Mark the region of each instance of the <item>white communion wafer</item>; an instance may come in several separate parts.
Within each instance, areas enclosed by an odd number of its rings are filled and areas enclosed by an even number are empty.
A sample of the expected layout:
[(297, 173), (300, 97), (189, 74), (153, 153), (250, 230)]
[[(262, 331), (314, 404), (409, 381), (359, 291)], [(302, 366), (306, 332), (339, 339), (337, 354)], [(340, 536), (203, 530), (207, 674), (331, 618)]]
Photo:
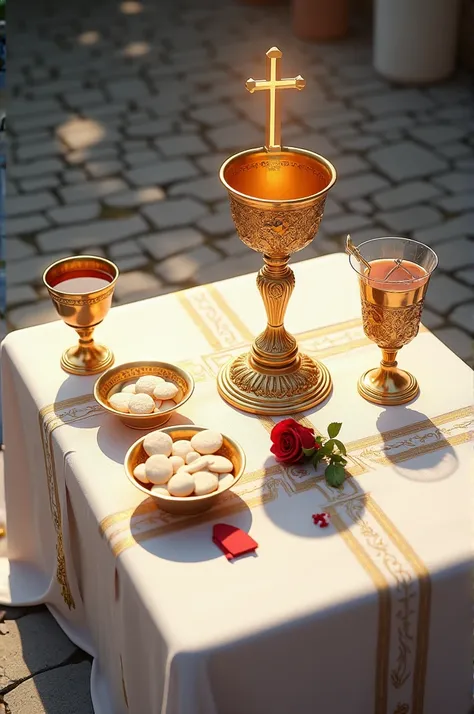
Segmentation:
[(165, 400), (161, 402), (159, 409), (160, 412), (167, 411), (167, 410), (176, 408), (176, 404), (174, 400)]
[(129, 413), (129, 409), (130, 399), (132, 395), (128, 394), (121, 393), (117, 393), (110, 396), (109, 400), (109, 404), (117, 411), (124, 413)]
[(153, 413), (155, 406), (155, 404), (151, 396), (145, 393), (139, 393), (134, 395), (130, 395), (129, 408), (130, 413), (135, 414), (144, 415)]
[(193, 476), (188, 473), (181, 470), (180, 472), (173, 475), (170, 479), (167, 485), (169, 493), (173, 496), (184, 497), (191, 495), (193, 493), (195, 485)]
[(136, 392), (136, 385), (134, 384), (129, 384), (122, 388), (122, 393), (135, 394)]
[(184, 466), (184, 460), (181, 456), (175, 455), (171, 455), (169, 459), (173, 467), (173, 473), (176, 473), (180, 467)]
[(200, 495), (205, 495), (214, 491), (218, 489), (218, 479), (217, 475), (207, 471), (199, 471), (194, 474), (194, 493), (199, 496)]
[(219, 432), (211, 430), (198, 431), (192, 438), (191, 443), (193, 449), (201, 454), (212, 454), (219, 450), (223, 443), (223, 436)]
[(145, 470), (146, 476), (151, 483), (159, 485), (166, 484), (173, 474), (173, 468), (171, 463), (167, 457), (160, 454), (156, 454), (149, 457), (145, 463)]
[(233, 469), (233, 465), (231, 461), (227, 458), (220, 455), (214, 454), (207, 457), (208, 461), (208, 466), (209, 470), (218, 473), (230, 473)]
[(222, 490), (230, 486), (234, 481), (234, 476), (230, 473), (223, 473), (225, 474), (220, 474), (218, 477), (218, 486), (219, 490)]
[(167, 457), (171, 454), (172, 450), (173, 442), (169, 434), (161, 431), (155, 431), (146, 435), (143, 443), (143, 447), (148, 456), (159, 454), (163, 455)]
[(158, 399), (165, 400), (173, 399), (177, 395), (179, 390), (177, 386), (172, 382), (166, 381), (158, 384), (154, 389), (153, 396)]
[(172, 451), (172, 455), (178, 455), (185, 460), (186, 456), (189, 452), (194, 451), (189, 440), (180, 439), (182, 440), (177, 440), (173, 442)]
[(152, 494), (165, 497), (169, 497), (169, 492), (167, 486), (168, 485), (153, 485), (150, 490)]
[(144, 393), (152, 396), (155, 388), (160, 381), (165, 381), (161, 378), (153, 375), (144, 375), (138, 379), (135, 386), (136, 388), (136, 393)]
[(201, 455), (197, 452), (193, 451), (189, 451), (186, 455), (185, 461), (187, 465), (191, 464), (191, 463), (200, 458), (201, 458)]
[(146, 484), (150, 483), (147, 477), (146, 476), (145, 467), (145, 463), (141, 463), (136, 466), (133, 472), (134, 477), (141, 482), (145, 484)]
[(196, 459), (189, 464), (183, 467), (182, 468), (189, 473), (192, 474), (202, 470), (203, 471), (208, 468), (208, 456), (200, 456), (199, 459)]

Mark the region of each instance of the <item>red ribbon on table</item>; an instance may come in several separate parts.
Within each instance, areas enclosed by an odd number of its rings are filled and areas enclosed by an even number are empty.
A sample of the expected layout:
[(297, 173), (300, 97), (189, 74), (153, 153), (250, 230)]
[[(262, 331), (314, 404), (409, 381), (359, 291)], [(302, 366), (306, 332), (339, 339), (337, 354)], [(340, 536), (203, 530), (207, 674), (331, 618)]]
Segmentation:
[(213, 526), (213, 541), (223, 552), (228, 560), (250, 552), (254, 552), (258, 546), (257, 542), (248, 534), (236, 527), (228, 524), (220, 523)]

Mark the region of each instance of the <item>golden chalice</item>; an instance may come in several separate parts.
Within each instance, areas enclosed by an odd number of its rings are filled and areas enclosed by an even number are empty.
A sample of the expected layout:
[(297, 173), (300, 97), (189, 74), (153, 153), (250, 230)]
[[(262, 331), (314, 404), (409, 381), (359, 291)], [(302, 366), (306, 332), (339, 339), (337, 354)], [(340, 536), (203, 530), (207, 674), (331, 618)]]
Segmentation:
[(222, 164), (219, 176), (229, 195), (231, 212), (239, 237), (247, 246), (263, 254), (264, 267), (258, 272), (257, 285), (263, 300), (267, 316), (267, 327), (255, 340), (249, 352), (238, 356), (221, 369), (217, 382), (219, 393), (230, 404), (242, 410), (256, 414), (281, 415), (306, 410), (323, 401), (331, 392), (332, 384), (327, 367), (298, 351), (296, 340), (284, 327), (285, 312), (295, 285), (294, 273), (287, 265), (291, 254), (304, 248), (313, 240), (319, 228), (328, 191), (336, 182), (336, 172), (329, 160), (301, 148), (281, 147), (279, 89), (293, 88), (302, 89), (305, 85), (304, 78), (280, 79), (279, 63), (282, 53), (276, 47), (267, 52), (267, 79), (260, 81), (249, 79), (246, 85), (249, 91), (267, 90), (267, 122), (265, 147), (247, 150), (232, 156)]
[(355, 248), (348, 237), (347, 250), (350, 254), (349, 262), (359, 277), (364, 333), (382, 349), (382, 360), (379, 367), (368, 370), (359, 378), (358, 391), (368, 401), (385, 406), (404, 404), (415, 398), (419, 392), (417, 380), (408, 372), (398, 368), (396, 358), (398, 351), (418, 334), (423, 305), (430, 277), (439, 262), (434, 250), (423, 244), (409, 239), (394, 237), (379, 238), (367, 241)]
[(92, 256), (75, 256), (57, 261), (47, 268), (43, 276), (43, 281), (59, 315), (64, 322), (75, 329), (79, 336), (78, 344), (65, 350), (61, 358), (61, 366), (66, 372), (77, 375), (91, 375), (103, 371), (114, 363), (114, 355), (109, 348), (94, 342), (93, 335), (95, 327), (103, 321), (111, 306), (112, 298), (119, 272), (117, 266), (104, 258)]

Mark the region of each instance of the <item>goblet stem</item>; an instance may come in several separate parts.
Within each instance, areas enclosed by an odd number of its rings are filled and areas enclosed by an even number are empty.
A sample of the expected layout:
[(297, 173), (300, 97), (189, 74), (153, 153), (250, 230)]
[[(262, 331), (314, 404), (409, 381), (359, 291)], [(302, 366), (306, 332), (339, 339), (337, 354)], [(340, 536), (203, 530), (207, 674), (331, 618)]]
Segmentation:
[(87, 349), (94, 345), (93, 333), (95, 328), (95, 325), (91, 327), (75, 328), (77, 333), (79, 336), (79, 341), (78, 339), (79, 344), (82, 348)]
[(95, 342), (93, 338), (93, 333), (96, 325), (89, 327), (74, 327), (79, 337), (78, 344), (71, 347), (62, 354), (61, 365), (64, 370), (70, 373), (80, 375), (95, 374), (105, 370), (113, 364), (114, 358), (112, 351), (108, 348)]
[(398, 364), (396, 360), (398, 350), (382, 349), (382, 359), (379, 367), (369, 370), (359, 379), (358, 390), (361, 395), (370, 402), (386, 406), (391, 405), (393, 406), (406, 403), (416, 397), (419, 391), (419, 386), (414, 376), (407, 372), (398, 368)]
[(294, 273), (288, 266), (289, 255), (278, 258), (273, 258), (264, 254), (264, 264), (257, 277), (257, 285), (263, 300), (267, 316), (267, 327), (255, 340), (251, 350), (250, 362), (257, 368), (282, 370), (293, 367), (298, 359), (298, 350), (295, 338), (287, 332), (283, 324), (287, 306), (295, 285)]
[(382, 354), (381, 367), (389, 368), (390, 367), (397, 367), (397, 363), (396, 359), (398, 350), (392, 350), (382, 349)]

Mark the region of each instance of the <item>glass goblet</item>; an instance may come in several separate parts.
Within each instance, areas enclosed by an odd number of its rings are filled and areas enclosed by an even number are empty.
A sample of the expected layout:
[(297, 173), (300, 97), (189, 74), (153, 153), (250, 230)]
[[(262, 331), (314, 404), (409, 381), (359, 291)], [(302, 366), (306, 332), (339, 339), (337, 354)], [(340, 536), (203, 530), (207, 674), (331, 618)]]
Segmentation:
[(93, 338), (94, 328), (103, 321), (111, 306), (113, 294), (119, 271), (115, 264), (103, 258), (94, 256), (73, 256), (56, 262), (46, 269), (43, 279), (57, 312), (64, 322), (75, 329), (79, 336), (78, 344), (67, 349), (61, 357), (61, 366), (66, 372), (77, 375), (92, 375), (105, 370), (114, 363), (114, 355), (110, 348), (96, 343)]
[(416, 378), (408, 372), (398, 368), (396, 359), (398, 351), (418, 334), (423, 305), (430, 278), (438, 263), (437, 255), (430, 247), (416, 241), (399, 237), (385, 237), (366, 241), (358, 246), (359, 258), (356, 253), (349, 256), (350, 264), (359, 277), (363, 325), (365, 335), (382, 349), (382, 359), (379, 367), (368, 370), (358, 380), (358, 390), (362, 397), (371, 402), (382, 405), (397, 405), (407, 403), (417, 396), (419, 388)]

